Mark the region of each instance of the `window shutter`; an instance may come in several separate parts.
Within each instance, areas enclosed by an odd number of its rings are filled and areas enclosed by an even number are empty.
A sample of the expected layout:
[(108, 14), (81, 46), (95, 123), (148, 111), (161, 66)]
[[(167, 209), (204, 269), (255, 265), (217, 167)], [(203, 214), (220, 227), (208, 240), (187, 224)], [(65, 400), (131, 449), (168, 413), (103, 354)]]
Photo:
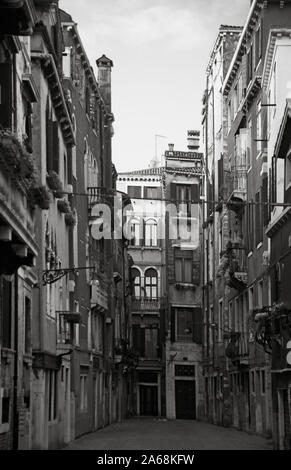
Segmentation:
[(53, 170), (57, 173), (59, 173), (59, 146), (58, 127), (58, 121), (55, 121), (51, 124), (53, 124)]
[(6, 279), (3, 279), (3, 287), (2, 310), (3, 314), (2, 319), (2, 336), (3, 334), (2, 343), (3, 347), (11, 348), (11, 328), (12, 306), (12, 288), (11, 281), (7, 281)]
[(224, 176), (223, 155), (222, 154), (221, 157), (218, 161), (218, 195), (221, 197), (223, 197)]
[(4, 128), (11, 128), (12, 124), (12, 65), (9, 63), (2, 63), (0, 66), (0, 125)]
[(191, 186), (191, 203), (199, 203), (200, 197), (200, 191), (199, 184), (194, 184), (192, 185)]
[(175, 342), (175, 308), (173, 307), (171, 307), (171, 338), (170, 336), (171, 342)]
[[(264, 202), (268, 202), (268, 177), (264, 177), (262, 181), (261, 196), (261, 201)], [(262, 216), (263, 224), (264, 226), (268, 225), (270, 219), (269, 216), (269, 205), (267, 204), (263, 204), (262, 207)]]
[(193, 253), (193, 277), (192, 275), (193, 284), (198, 285), (200, 284), (200, 251), (199, 249), (195, 249)]
[(260, 198), (260, 192), (257, 192), (255, 195), (255, 237), (255, 242), (257, 246), (260, 241), (261, 241), (261, 237), (260, 235), (261, 231), (260, 216), (260, 204), (259, 206)]
[(174, 183), (171, 183), (170, 186), (170, 198), (172, 203), (176, 203), (177, 195), (177, 191), (176, 186), (178, 186)]
[(203, 319), (202, 318), (202, 308), (198, 307), (193, 309), (193, 342), (197, 344), (202, 344), (202, 330), (203, 332), (202, 323)]
[(53, 168), (53, 124), (50, 118), (49, 114), (49, 110), (47, 107), (46, 114), (46, 156), (47, 172), (54, 169)]

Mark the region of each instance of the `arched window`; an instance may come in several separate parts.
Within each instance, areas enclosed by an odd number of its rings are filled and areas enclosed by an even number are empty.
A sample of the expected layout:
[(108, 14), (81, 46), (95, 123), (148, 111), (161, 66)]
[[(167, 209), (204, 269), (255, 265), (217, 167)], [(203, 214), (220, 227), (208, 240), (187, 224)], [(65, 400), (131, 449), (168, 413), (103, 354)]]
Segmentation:
[(149, 219), (145, 224), (145, 246), (157, 246), (157, 222), (153, 219)]
[(139, 246), (141, 237), (140, 235), (141, 229), (140, 231), (141, 225), (141, 221), (138, 219), (131, 219), (130, 221), (131, 237), (130, 244), (133, 246)]
[(145, 275), (145, 288), (146, 298), (151, 299), (157, 299), (158, 291), (158, 277), (157, 272), (154, 268), (150, 268), (146, 270)]
[(141, 297), (141, 276), (139, 270), (135, 268), (132, 268), (131, 273), (133, 284), (133, 298), (138, 299)]

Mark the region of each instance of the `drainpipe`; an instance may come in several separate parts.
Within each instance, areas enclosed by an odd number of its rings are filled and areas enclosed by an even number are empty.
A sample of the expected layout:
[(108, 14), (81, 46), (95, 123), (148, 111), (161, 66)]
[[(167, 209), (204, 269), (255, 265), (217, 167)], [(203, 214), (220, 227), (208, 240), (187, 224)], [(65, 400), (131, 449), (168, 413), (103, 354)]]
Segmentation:
[(16, 271), (15, 275), (14, 296), (15, 294), (14, 305), (14, 347), (15, 351), (14, 362), (13, 388), (13, 450), (18, 450), (18, 408), (17, 404), (18, 398), (17, 394), (18, 384), (18, 274)]

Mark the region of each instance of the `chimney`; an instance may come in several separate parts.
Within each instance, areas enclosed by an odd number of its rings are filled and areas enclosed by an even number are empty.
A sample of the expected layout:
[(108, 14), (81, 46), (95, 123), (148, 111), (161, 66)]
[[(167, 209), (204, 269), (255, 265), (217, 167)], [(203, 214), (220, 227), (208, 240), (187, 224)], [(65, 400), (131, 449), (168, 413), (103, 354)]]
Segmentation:
[(100, 88), (100, 91), (106, 107), (106, 111), (111, 114), (111, 69), (113, 66), (113, 62), (103, 54), (103, 56), (99, 58), (96, 62), (98, 69), (98, 84)]
[(198, 151), (200, 144), (200, 131), (196, 130), (188, 130), (187, 135), (187, 147), (189, 151), (193, 152)]
[(170, 143), (168, 145), (168, 151), (170, 152), (174, 152), (174, 144)]

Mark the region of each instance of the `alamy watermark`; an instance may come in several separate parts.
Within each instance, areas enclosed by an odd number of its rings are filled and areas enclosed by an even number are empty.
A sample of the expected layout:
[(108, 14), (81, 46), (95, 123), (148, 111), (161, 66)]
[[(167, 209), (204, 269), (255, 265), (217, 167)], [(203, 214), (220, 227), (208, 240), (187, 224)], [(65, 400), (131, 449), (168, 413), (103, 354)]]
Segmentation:
[(115, 195), (113, 206), (108, 204), (102, 203), (95, 204), (91, 209), (90, 226), (91, 224), (91, 235), (95, 240), (106, 239), (104, 240), (114, 239), (119, 240), (124, 238), (130, 241), (140, 236), (145, 226), (145, 235), (158, 240), (179, 240), (199, 245), (199, 217), (200, 211), (199, 204), (187, 203), (174, 204), (157, 201), (157, 205), (156, 210), (146, 207), (138, 211), (138, 216), (131, 205), (123, 206), (121, 198)]

